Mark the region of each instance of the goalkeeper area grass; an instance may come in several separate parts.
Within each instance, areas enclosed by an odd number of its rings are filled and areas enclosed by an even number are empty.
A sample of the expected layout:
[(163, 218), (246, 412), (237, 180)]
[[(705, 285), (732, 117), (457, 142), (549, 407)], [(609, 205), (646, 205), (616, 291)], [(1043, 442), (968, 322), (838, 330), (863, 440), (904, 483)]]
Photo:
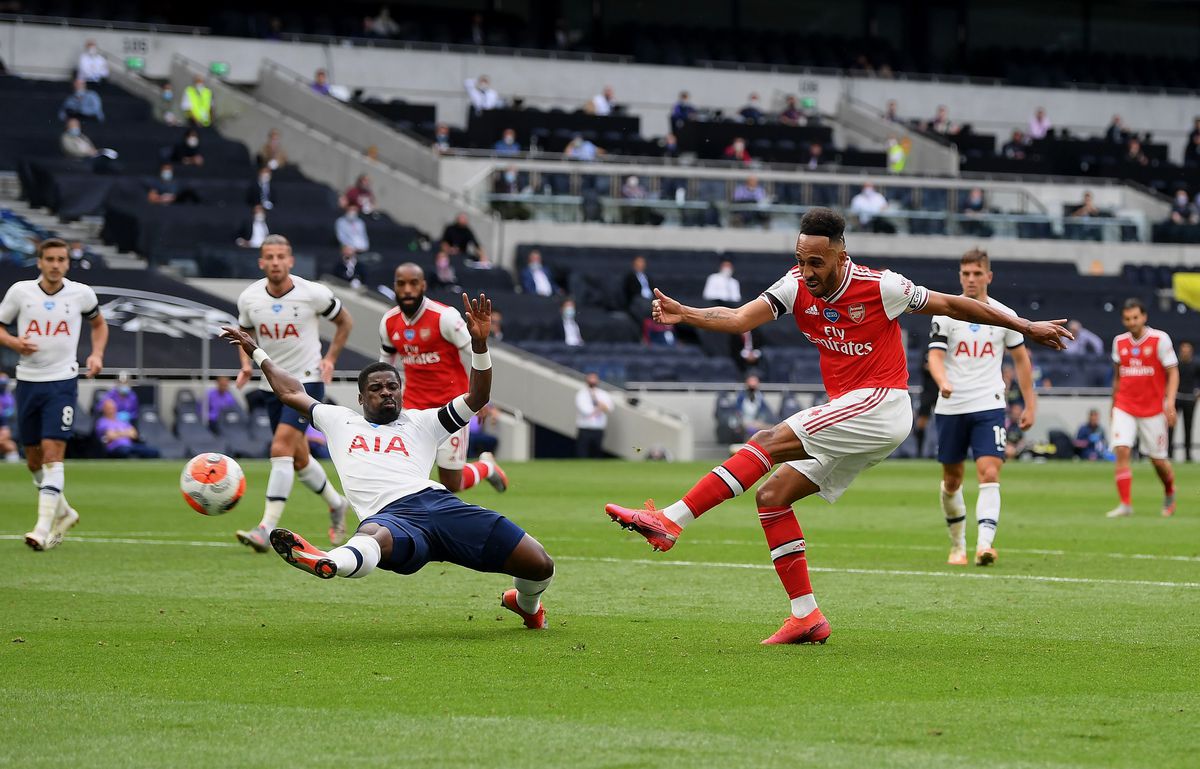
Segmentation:
[[(771, 566), (750, 493), (699, 518), (669, 553), (653, 553), (640, 537), (620, 529), (603, 514), (603, 503), (674, 502), (711, 464), (541, 461), (506, 467), (513, 487), (501, 496), (485, 485), (462, 496), (509, 516), (544, 544), (557, 562), (557, 578), (545, 596), (550, 629), (529, 632), (498, 601), (512, 580), (435, 562), (411, 578), (378, 570), (362, 580), (319, 580), (235, 542), (233, 531), (258, 523), (269, 464), (247, 460), (247, 497), (228, 515), (208, 519), (189, 510), (177, 489), (181, 462), (75, 462), (67, 463), (66, 494), (83, 519), (56, 551), (33, 553), (21, 541), (36, 519), (36, 493), (23, 466), (0, 466), (0, 767), (276, 767), (280, 766), (559, 767), (1139, 767), (1195, 767), (1200, 712), (1200, 470), (1178, 466), (1179, 512), (1171, 520), (1160, 517), (1161, 488), (1148, 463), (1135, 464), (1133, 518), (1106, 520), (1115, 498), (1111, 464), (1012, 464), (1003, 471), (997, 566), (947, 567), (948, 539), (938, 501), (939, 466), (926, 462), (889, 462), (865, 474), (836, 506), (813, 498), (797, 504), (818, 601), (834, 630), (825, 646), (765, 647), (758, 644), (787, 618), (788, 602)], [(297, 483), (281, 523), (324, 545), (328, 518), (318, 497)], [(967, 483), (968, 550), (973, 552), (974, 481)]]

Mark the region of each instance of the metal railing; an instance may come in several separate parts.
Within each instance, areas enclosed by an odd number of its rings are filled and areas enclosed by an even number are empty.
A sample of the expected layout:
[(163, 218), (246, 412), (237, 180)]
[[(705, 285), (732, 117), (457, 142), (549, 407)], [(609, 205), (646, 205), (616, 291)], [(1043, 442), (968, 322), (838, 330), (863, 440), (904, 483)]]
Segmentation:
[(194, 35), (211, 35), (210, 27), (183, 25), (118, 21), (69, 17), (0, 13), (0, 22), (8, 22), (16, 24), (33, 24), (53, 26), (78, 27), (103, 30)]

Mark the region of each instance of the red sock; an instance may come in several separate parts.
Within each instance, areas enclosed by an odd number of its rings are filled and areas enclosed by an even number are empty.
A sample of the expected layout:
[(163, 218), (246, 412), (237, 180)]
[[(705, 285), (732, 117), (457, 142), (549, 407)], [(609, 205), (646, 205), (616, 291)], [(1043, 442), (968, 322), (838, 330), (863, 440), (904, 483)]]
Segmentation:
[(1117, 469), (1115, 475), (1115, 479), (1119, 497), (1122, 504), (1127, 505), (1131, 504), (1131, 496), (1132, 474), (1131, 469)]
[(758, 509), (761, 524), (764, 530), (773, 561), (775, 569), (790, 599), (813, 593), (809, 577), (803, 533), (791, 507), (765, 508)]
[(490, 465), (481, 461), (473, 462), (465, 465), (462, 471), (462, 481), (460, 489), (464, 491), (476, 485), (488, 477), (490, 473)]
[(690, 490), (683, 497), (683, 501), (694, 516), (698, 517), (718, 504), (741, 494), (769, 472), (774, 463), (769, 453), (752, 440), (725, 462), (708, 473)]

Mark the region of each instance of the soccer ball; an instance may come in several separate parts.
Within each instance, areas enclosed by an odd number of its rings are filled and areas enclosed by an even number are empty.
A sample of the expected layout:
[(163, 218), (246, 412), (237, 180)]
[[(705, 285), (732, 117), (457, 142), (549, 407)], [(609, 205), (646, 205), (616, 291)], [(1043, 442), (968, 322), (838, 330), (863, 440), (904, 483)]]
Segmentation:
[(181, 472), (180, 486), (183, 497), (196, 512), (210, 516), (224, 514), (234, 507), (243, 496), (246, 486), (244, 473), (236, 461), (220, 453), (205, 453), (192, 458)]

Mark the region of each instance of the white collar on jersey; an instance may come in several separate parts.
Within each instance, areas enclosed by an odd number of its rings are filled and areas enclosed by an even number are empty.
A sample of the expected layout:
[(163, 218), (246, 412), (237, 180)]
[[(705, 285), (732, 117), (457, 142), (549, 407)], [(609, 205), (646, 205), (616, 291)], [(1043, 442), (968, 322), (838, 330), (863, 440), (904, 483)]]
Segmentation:
[(420, 319), (427, 307), (429, 301), (427, 296), (424, 296), (415, 315), (410, 318), (404, 313), (403, 309), (401, 309), (401, 314), (404, 321), (409, 325), (416, 323)]
[(837, 301), (845, 292), (851, 283), (852, 275), (855, 265), (852, 260), (848, 259), (846, 265), (845, 273), (842, 281), (837, 290), (827, 297), (822, 300), (827, 304), (831, 304)]

